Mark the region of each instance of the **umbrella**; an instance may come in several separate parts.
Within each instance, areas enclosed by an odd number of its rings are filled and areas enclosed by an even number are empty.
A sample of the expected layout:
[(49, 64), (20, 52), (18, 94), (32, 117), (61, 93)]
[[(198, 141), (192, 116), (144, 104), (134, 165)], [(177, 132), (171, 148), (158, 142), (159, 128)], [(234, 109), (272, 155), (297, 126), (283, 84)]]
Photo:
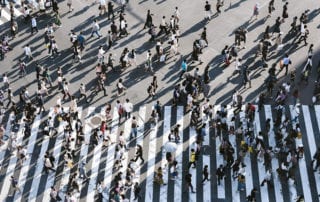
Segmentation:
[(167, 152), (175, 152), (177, 148), (177, 144), (172, 142), (167, 142), (164, 146), (164, 150)]

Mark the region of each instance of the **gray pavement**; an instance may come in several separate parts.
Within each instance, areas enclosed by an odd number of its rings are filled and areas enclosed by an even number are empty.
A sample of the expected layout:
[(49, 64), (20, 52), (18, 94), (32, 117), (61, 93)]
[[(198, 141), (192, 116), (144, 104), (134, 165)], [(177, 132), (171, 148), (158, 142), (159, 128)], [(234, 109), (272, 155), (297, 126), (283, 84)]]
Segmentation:
[[(205, 1), (191, 0), (160, 0), (156, 1), (148, 0), (138, 1), (130, 0), (129, 4), (126, 9), (126, 19), (128, 23), (129, 36), (119, 40), (115, 46), (109, 51), (115, 54), (117, 63), (122, 50), (126, 47), (130, 49), (135, 48), (138, 54), (137, 59), (138, 67), (130, 67), (122, 72), (107, 72), (107, 90), (108, 96), (104, 97), (102, 92), (96, 97), (91, 96), (89, 105), (82, 102), (78, 105), (87, 111), (90, 106), (98, 109), (108, 103), (114, 104), (117, 99), (124, 101), (127, 97), (135, 106), (135, 112), (142, 106), (151, 107), (155, 100), (148, 98), (146, 87), (151, 83), (152, 75), (144, 70), (144, 63), (146, 56), (146, 50), (151, 49), (155, 53), (154, 43), (148, 42), (149, 36), (146, 30), (142, 30), (148, 8), (154, 14), (153, 19), (155, 25), (159, 26), (162, 15), (168, 18), (174, 11), (174, 7), (178, 6), (181, 13), (180, 27), (181, 37), (179, 41), (180, 60), (174, 61), (170, 59), (163, 64), (153, 63), (158, 79), (159, 89), (157, 93), (157, 98), (163, 105), (170, 106), (173, 86), (177, 83), (182, 58), (190, 57), (193, 41), (199, 38), (203, 27), (207, 27), (209, 47), (205, 48), (201, 58), (204, 63), (199, 66), (201, 73), (206, 65), (210, 65), (211, 86), (210, 100), (214, 105), (230, 104), (233, 90), (239, 88), (240, 78), (230, 78), (235, 69), (233, 64), (226, 68), (222, 68), (220, 64), (220, 53), (225, 45), (231, 45), (234, 41), (233, 31), (241, 25), (246, 25), (249, 31), (246, 48), (241, 50), (239, 54), (255, 72), (252, 81), (252, 88), (240, 91), (246, 101), (253, 102), (265, 87), (261, 87), (267, 75), (267, 70), (262, 69), (260, 63), (252, 57), (260, 35), (267, 25), (273, 25), (277, 16), (281, 16), (283, 1), (275, 1), (275, 11), (269, 19), (263, 20), (267, 13), (267, 1), (258, 0), (226, 1), (221, 15), (213, 19), (207, 24), (203, 21), (204, 15), (203, 9)], [(90, 36), (92, 20), (97, 19), (102, 28), (101, 33), (105, 36), (110, 27), (110, 22), (106, 18), (98, 16), (98, 5), (91, 1), (73, 0), (74, 12), (67, 13), (66, 1), (59, 2), (60, 12), (62, 16), (62, 27), (54, 31), (61, 54), (53, 59), (48, 56), (44, 43), (44, 29), (47, 23), (54, 20), (49, 16), (38, 18), (40, 31), (31, 37), (29, 24), (25, 25), (19, 20), (19, 33), (17, 38), (10, 42), (13, 47), (13, 51), (9, 52), (4, 60), (0, 62), (0, 75), (7, 71), (15, 97), (17, 101), (21, 86), (26, 86), (31, 94), (36, 93), (35, 70), (35, 61), (39, 61), (42, 65), (49, 68), (56, 83), (57, 67), (61, 66), (65, 76), (70, 83), (71, 94), (77, 94), (81, 83), (86, 83), (88, 91), (94, 87), (95, 70), (94, 68), (97, 63), (98, 46), (105, 43), (104, 37), (100, 39), (92, 38), (87, 40), (86, 46), (83, 56), (83, 63), (72, 64), (72, 56), (71, 45), (68, 34), (74, 29), (77, 33), (83, 30), (87, 38)], [(310, 35), (308, 39), (309, 44), (314, 43), (315, 53), (313, 59), (314, 67), (318, 64), (319, 58), (319, 4), (314, 0), (307, 0), (303, 1), (289, 1), (289, 18), (282, 26), (283, 33), (287, 34), (293, 16), (299, 16), (305, 9), (310, 9), (309, 23)], [(288, 51), (293, 64), (290, 68), (295, 68), (300, 72), (306, 62), (308, 46), (304, 47), (301, 43), (298, 47), (291, 48), (291, 40), (285, 41), (285, 49), (268, 61), (269, 67), (276, 62)], [(317, 75), (316, 68), (313, 68), (308, 85), (299, 85), (297, 77), (296, 86), (300, 92), (300, 102), (305, 105), (312, 104), (311, 99), (314, 87), (314, 81)], [(23, 57), (23, 47), (23, 46), (30, 43), (35, 59), (27, 65), (28, 76), (24, 78), (18, 78), (18, 59)], [(116, 94), (116, 83), (119, 78), (123, 79), (125, 85), (128, 89), (126, 95), (118, 98)], [(252, 14), (253, 6), (257, 1), (262, 6), (258, 20), (251, 23), (246, 23)], [(47, 98), (45, 106), (47, 110), (56, 103), (57, 94), (63, 95), (54, 88), (50, 90), (51, 94)], [(229, 196), (232, 181), (228, 180), (226, 184), (226, 196)], [(7, 23), (0, 25), (1, 34), (5, 33), (9, 25)], [(308, 167), (308, 175), (312, 185), (317, 184)], [(154, 187), (156, 199), (160, 200), (160, 188)], [(36, 160), (41, 148), (39, 145), (35, 150), (35, 155), (31, 160)], [(275, 198), (275, 191), (271, 188), (269, 199)], [(302, 193), (302, 185), (301, 180), (297, 189), (298, 193)], [(307, 162), (310, 164), (312, 153), (308, 151)], [(312, 191), (312, 199), (318, 201), (315, 191)], [(280, 81), (286, 80), (282, 72), (279, 76)], [(41, 184), (46, 184), (46, 177), (41, 177)], [(172, 114), (172, 123), (176, 122), (176, 115)], [(184, 140), (188, 140), (189, 134), (184, 132)], [(316, 119), (315, 112), (312, 112), (313, 123)], [(53, 147), (55, 140), (51, 140), (49, 148)], [(32, 178), (35, 168), (27, 176)], [(217, 193), (217, 188), (214, 184), (213, 194)], [(188, 151), (183, 156), (184, 160), (188, 158)], [(288, 190), (285, 190), (285, 197), (289, 197)], [(107, 152), (102, 154), (102, 158), (107, 157)], [(31, 185), (29, 181), (27, 191), (31, 189)], [(159, 160), (161, 154), (157, 154), (157, 163)], [(244, 199), (246, 194), (242, 194), (240, 199)], [(214, 10), (215, 1), (211, 1)], [(320, 136), (315, 132), (316, 140)], [(56, 181), (60, 183), (61, 179), (57, 177)], [(63, 106), (70, 106), (67, 101)], [(216, 161), (213, 156), (211, 162)], [(115, 22), (119, 24), (118, 17)], [(267, 102), (272, 103), (272, 98)], [(157, 136), (162, 136), (161, 131)], [(216, 167), (215, 162), (211, 167)], [(64, 170), (60, 167), (60, 173)], [(252, 164), (257, 166), (256, 161)], [(43, 194), (40, 189), (39, 195)], [(288, 103), (293, 103), (289, 99)], [(304, 138), (304, 143), (308, 141)]]

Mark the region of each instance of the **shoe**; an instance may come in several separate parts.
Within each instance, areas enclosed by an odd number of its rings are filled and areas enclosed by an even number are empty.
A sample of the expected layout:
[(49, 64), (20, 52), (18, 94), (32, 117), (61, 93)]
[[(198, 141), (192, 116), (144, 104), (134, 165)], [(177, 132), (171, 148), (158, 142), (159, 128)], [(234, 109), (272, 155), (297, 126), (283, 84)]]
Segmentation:
[(192, 191), (192, 193), (197, 193), (194, 191)]

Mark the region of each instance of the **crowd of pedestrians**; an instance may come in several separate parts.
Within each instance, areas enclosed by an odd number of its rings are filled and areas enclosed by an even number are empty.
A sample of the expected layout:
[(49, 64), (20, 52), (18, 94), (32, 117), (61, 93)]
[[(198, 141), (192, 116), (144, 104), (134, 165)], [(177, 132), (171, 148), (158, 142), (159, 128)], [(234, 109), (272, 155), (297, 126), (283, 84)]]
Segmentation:
[[(258, 107), (251, 103), (245, 103), (240, 91), (235, 89), (231, 98), (235, 116), (244, 112), (244, 118), (237, 124), (234, 116), (230, 123), (227, 119), (227, 107), (223, 106), (216, 113), (210, 101), (210, 65), (205, 66), (203, 75), (200, 71), (201, 59), (204, 50), (209, 46), (207, 29), (211, 20), (220, 15), (225, 2), (217, 0), (215, 15), (208, 0), (204, 5), (206, 23), (201, 30), (200, 37), (194, 39), (191, 56), (187, 58), (182, 57), (180, 65), (181, 71), (172, 92), (172, 106), (185, 105), (185, 113), (191, 113), (190, 126), (197, 130), (196, 146), (191, 149), (189, 162), (183, 162), (189, 169), (202, 169), (204, 185), (215, 174), (218, 186), (222, 184), (228, 170), (232, 170), (232, 178), (238, 181), (238, 191), (243, 191), (246, 182), (244, 157), (254, 153), (257, 159), (264, 162), (267, 168), (261, 187), (267, 184), (272, 186), (272, 172), (271, 162), (272, 158), (278, 158), (280, 162), (276, 171), (282, 181), (295, 180), (295, 172), (299, 160), (303, 155), (303, 146), (294, 144), (302, 136), (299, 124), (285, 115), (284, 106), (289, 99), (293, 99), (295, 108), (299, 109), (299, 95), (297, 84), (308, 84), (311, 70), (316, 67), (319, 74), (320, 64), (314, 65), (314, 45), (307, 42), (312, 33), (308, 29), (309, 9), (302, 13), (300, 17), (290, 15), (291, 2), (284, 1), (282, 16), (278, 16), (273, 26), (267, 25), (265, 31), (261, 34), (255, 48), (255, 57), (261, 61), (261, 68), (268, 68), (268, 75), (265, 81), (264, 89), (256, 100)], [(1, 137), (5, 136), (3, 127), (5, 114), (9, 113), (13, 131), (18, 125), (18, 120), (22, 117), (24, 126), (23, 135), (28, 138), (31, 134), (31, 127), (37, 114), (45, 113), (50, 106), (46, 105), (51, 88), (57, 87), (60, 94), (56, 99), (54, 114), (48, 117), (44, 123), (42, 133), (51, 138), (59, 135), (55, 122), (62, 122), (65, 153), (64, 158), (65, 166), (71, 168), (78, 167), (70, 175), (66, 197), (66, 201), (76, 201), (75, 193), (80, 192), (79, 179), (86, 184), (90, 178), (86, 169), (86, 162), (76, 163), (77, 152), (85, 141), (83, 124), (77, 110), (78, 105), (83, 105), (90, 102), (93, 96), (97, 96), (101, 90), (104, 97), (113, 92), (107, 88), (108, 71), (123, 71), (128, 68), (142, 67), (147, 73), (152, 75), (152, 82), (145, 87), (149, 98), (155, 100), (158, 95), (159, 88), (154, 64), (166, 62), (171, 57), (175, 61), (179, 60), (180, 28), (179, 23), (184, 20), (178, 7), (172, 8), (172, 16), (161, 16), (159, 27), (154, 22), (154, 11), (147, 10), (145, 23), (141, 29), (146, 29), (150, 37), (149, 41), (155, 48), (146, 50), (144, 64), (137, 64), (136, 50), (125, 47), (118, 59), (111, 49), (117, 41), (132, 34), (127, 30), (131, 26), (126, 19), (126, 7), (129, 1), (119, 0), (116, 5), (112, 1), (98, 0), (97, 5), (100, 16), (106, 16), (106, 20), (111, 21), (110, 30), (102, 34), (99, 22), (93, 19), (89, 38), (81, 32), (71, 31), (69, 35), (71, 48), (73, 53), (73, 63), (82, 63), (87, 41), (92, 37), (105, 38), (106, 43), (97, 48), (97, 61), (94, 69), (96, 76), (94, 89), (89, 96), (86, 83), (81, 83), (78, 94), (71, 93), (68, 79), (64, 77), (61, 67), (56, 68), (57, 77), (55, 81), (49, 69), (36, 61), (36, 76), (37, 88), (33, 97), (26, 86), (19, 89), (12, 89), (10, 78), (6, 72), (2, 76), (3, 87), (0, 94)], [(116, 151), (113, 168), (117, 173), (112, 181), (112, 186), (108, 193), (110, 201), (126, 201), (126, 192), (131, 186), (136, 199), (141, 198), (141, 185), (133, 180), (135, 174), (134, 165), (138, 160), (142, 166), (145, 162), (142, 144), (135, 147), (135, 157), (131, 159), (123, 174), (122, 170), (125, 153), (129, 150), (129, 143), (137, 138), (139, 126), (138, 118), (133, 115), (134, 105), (128, 98), (122, 103), (119, 98), (114, 105), (106, 104), (104, 118), (99, 127), (93, 130), (90, 137), (90, 146), (95, 147), (102, 143), (104, 148), (116, 143)], [(35, 13), (36, 8), (29, 4), (23, 6), (24, 14), (23, 23), (30, 24), (31, 35), (44, 31), (44, 40), (49, 56), (53, 58), (62, 54), (55, 36), (55, 30), (61, 27), (60, 13), (57, 0), (51, 0), (50, 5), (40, 0), (39, 5), (39, 13)], [(248, 30), (243, 26), (239, 26), (234, 33), (235, 41), (226, 46), (221, 52), (222, 67), (235, 66), (233, 76), (241, 78), (241, 88), (251, 88), (252, 68), (239, 54), (240, 49), (247, 49), (246, 43)], [(197, 160), (203, 153), (202, 144), (206, 135), (218, 139), (222, 143), (217, 146), (224, 161), (216, 168), (214, 173), (206, 166), (199, 168)], [(266, 128), (262, 131), (254, 131), (255, 112), (260, 110), (270, 97), (274, 99), (276, 117), (273, 128), (270, 127), (270, 119), (266, 119)], [(297, 83), (296, 70), (290, 58), (290, 53), (280, 54), (286, 46), (297, 46), (302, 43), (307, 46), (306, 63), (299, 76), (300, 80)], [(119, 117), (118, 121), (131, 119), (130, 139), (126, 140), (122, 130), (114, 143), (106, 130), (110, 130), (111, 112), (115, 106)], [(168, 183), (163, 180), (164, 169), (171, 170), (171, 180), (175, 180), (180, 174), (177, 170), (178, 162), (167, 152), (167, 167), (156, 167), (153, 181), (163, 187)], [(18, 32), (18, 21), (12, 8), (10, 26), (10, 34), (1, 39), (0, 58), (5, 59), (8, 51), (12, 50), (10, 40), (15, 38)], [(9, 148), (12, 153), (16, 152), (21, 166), (27, 157), (26, 145), (18, 141), (13, 132), (9, 139)], [(19, 60), (20, 77), (25, 77), (28, 73), (27, 67), (34, 58), (31, 46), (28, 44), (23, 47), (24, 57)], [(55, 157), (49, 151), (43, 156), (45, 173), (56, 172)], [(43, 31), (38, 28), (38, 18), (50, 9), (55, 23), (49, 23)], [(163, 119), (161, 103), (157, 100), (149, 120), (154, 125)], [(181, 144), (180, 125), (172, 126), (168, 139), (176, 144)], [(122, 78), (117, 78), (115, 97), (124, 97), (129, 86), (125, 86)], [(187, 191), (196, 192), (191, 173), (186, 172), (184, 179)], [(258, 3), (253, 5), (253, 13), (248, 23), (261, 19), (261, 8)], [(101, 178), (97, 183), (98, 200), (103, 201), (104, 184)], [(62, 200), (56, 187), (52, 185), (50, 195), (53, 202)], [(266, 22), (274, 13), (275, 7), (273, 0), (268, 3), (268, 15), (264, 17)], [(11, 181), (12, 193), (21, 192), (16, 179), (13, 175)], [(276, 146), (271, 148), (266, 140), (270, 133), (275, 133)], [(314, 156), (315, 170), (320, 167), (320, 148)], [(284, 70), (288, 80), (278, 85), (278, 74)], [(257, 189), (255, 186), (247, 197), (247, 201), (255, 201)], [(273, 53), (279, 57), (279, 63), (270, 65), (268, 61)], [(207, 134), (203, 131), (207, 124), (215, 130), (215, 134)], [(68, 12), (73, 12), (72, 0), (67, 0)], [(19, 100), (14, 100), (13, 90), (19, 90)], [(292, 39), (292, 44), (284, 44), (283, 37)], [(284, 23), (290, 24), (291, 29), (286, 31), (282, 28)], [(229, 141), (229, 136), (236, 136), (235, 145)], [(69, 104), (69, 110), (65, 111), (63, 107)], [(190, 71), (191, 63), (197, 67)], [(2, 137), (0, 143), (4, 144)], [(114, 8), (119, 4), (119, 9)], [(169, 44), (168, 49), (164, 44)]]

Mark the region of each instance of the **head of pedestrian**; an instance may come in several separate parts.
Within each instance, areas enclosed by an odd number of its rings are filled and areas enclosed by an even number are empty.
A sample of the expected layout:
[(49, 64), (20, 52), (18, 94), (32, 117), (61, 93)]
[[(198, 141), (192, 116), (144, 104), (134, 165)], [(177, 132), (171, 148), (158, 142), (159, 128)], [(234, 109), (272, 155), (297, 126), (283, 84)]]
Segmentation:
[(126, 102), (129, 102), (129, 99), (126, 99)]

